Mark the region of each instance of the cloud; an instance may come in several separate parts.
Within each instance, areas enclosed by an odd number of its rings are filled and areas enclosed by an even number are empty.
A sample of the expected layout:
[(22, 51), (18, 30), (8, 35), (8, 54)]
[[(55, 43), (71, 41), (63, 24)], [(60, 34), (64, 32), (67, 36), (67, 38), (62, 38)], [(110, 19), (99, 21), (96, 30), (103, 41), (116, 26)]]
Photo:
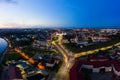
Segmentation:
[(15, 0), (0, 0), (0, 3), (15, 3), (16, 5), (17, 1)]

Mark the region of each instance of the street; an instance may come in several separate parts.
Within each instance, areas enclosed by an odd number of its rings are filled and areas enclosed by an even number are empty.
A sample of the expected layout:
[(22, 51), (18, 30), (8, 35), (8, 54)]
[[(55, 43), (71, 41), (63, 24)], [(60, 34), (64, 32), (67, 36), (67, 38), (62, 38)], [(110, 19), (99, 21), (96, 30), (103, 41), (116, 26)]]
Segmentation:
[[(112, 48), (113, 45), (105, 47), (98, 49), (88, 51), (76, 54), (71, 53), (73, 52), (68, 51), (68, 49), (67, 49), (63, 46), (61, 40), (62, 42), (62, 35), (59, 35), (57, 42), (58, 40), (58, 42), (57, 44), (54, 40), (52, 43), (61, 53), (63, 56), (63, 61), (64, 61), (58, 72), (57, 71), (55, 78), (54, 76), (53, 80), (69, 80), (69, 72), (75, 61), (75, 58), (79, 58), (78, 57), (90, 54), (92, 54), (100, 50), (106, 50), (110, 48)], [(120, 45), (120, 43), (118, 43), (116, 44), (114, 45), (116, 46)]]
[(70, 52), (66, 49), (65, 48), (62, 44), (61, 41), (62, 40), (61, 35), (60, 35), (58, 39), (59, 41), (59, 43), (58, 44), (53, 41), (52, 44), (53, 42), (53, 46), (54, 44), (56, 48), (60, 51), (63, 56), (63, 61), (64, 61), (58, 72), (53, 79), (54, 80), (69, 80), (69, 72), (71, 68), (74, 63), (74, 57), (71, 56), (73, 56), (71, 52)]

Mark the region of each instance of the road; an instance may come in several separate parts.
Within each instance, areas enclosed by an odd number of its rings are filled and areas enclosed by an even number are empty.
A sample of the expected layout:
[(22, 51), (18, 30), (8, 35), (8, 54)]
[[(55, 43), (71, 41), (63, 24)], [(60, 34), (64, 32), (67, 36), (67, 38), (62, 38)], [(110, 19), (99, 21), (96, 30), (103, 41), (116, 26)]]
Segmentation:
[[(85, 55), (92, 54), (99, 51), (100, 50), (104, 50), (102, 51), (109, 49), (113, 47), (113, 45), (109, 46), (97, 49), (93, 50), (91, 50), (84, 52), (74, 54), (74, 57), (77, 58)], [(116, 46), (120, 45), (120, 41), (119, 43), (114, 44), (114, 46)]]
[(74, 58), (73, 54), (66, 49), (65, 48), (62, 44), (61, 41), (62, 39), (60, 34), (58, 41), (58, 42), (57, 44), (54, 40), (52, 43), (59, 51), (59, 53), (60, 51), (63, 56), (63, 63), (58, 72), (53, 79), (54, 80), (69, 80), (69, 73), (70, 69), (74, 63)]
[[(35, 60), (27, 55), (24, 51), (23, 53), (19, 48), (14, 48), (15, 51), (20, 54), (23, 58), (28, 60), (31, 64), (35, 64), (36, 60)], [(44, 70), (45, 68), (44, 64), (43, 66), (41, 62), (39, 62), (37, 66), (38, 68)]]
[[(63, 63), (59, 70), (56, 74), (54, 78), (52, 79), (55, 80), (69, 80), (69, 72), (75, 61), (75, 58), (85, 55), (91, 54), (94, 53), (99, 50), (105, 50), (110, 48), (113, 46), (110, 46), (98, 49), (92, 50), (89, 51), (76, 54), (73, 55), (73, 53), (69, 51), (63, 46), (61, 40), (62, 42), (62, 35), (60, 35), (58, 39), (58, 43), (54, 41), (52, 43), (59, 51), (63, 56)], [(118, 44), (115, 44), (115, 46), (120, 45), (120, 43), (116, 43)], [(17, 50), (15, 50), (19, 53), (21, 53), (21, 51)]]
[(54, 80), (69, 80), (69, 71), (72, 66), (74, 63), (74, 58), (73, 58), (69, 56), (68, 57), (69, 53), (66, 53), (69, 51), (67, 51), (63, 48), (62, 48), (60, 44), (54, 44), (62, 54), (63, 56), (63, 61), (64, 61), (57, 74), (56, 75), (53, 79)]
[[(62, 35), (59, 35), (57, 42), (54, 41), (52, 42), (54, 46), (55, 44), (55, 46), (63, 56), (63, 61), (64, 61), (58, 72), (54, 78), (52, 79), (55, 80), (69, 80), (69, 73), (70, 69), (73, 65), (75, 61), (75, 58), (77, 58), (85, 55), (92, 54), (100, 50), (106, 50), (113, 47), (113, 45), (109, 46), (97, 49), (84, 52), (83, 52), (76, 54), (73, 55), (73, 53), (69, 51), (63, 46), (61, 40), (62, 42)], [(115, 46), (116, 46), (120, 45), (120, 41), (119, 43), (115, 44), (114, 45)]]

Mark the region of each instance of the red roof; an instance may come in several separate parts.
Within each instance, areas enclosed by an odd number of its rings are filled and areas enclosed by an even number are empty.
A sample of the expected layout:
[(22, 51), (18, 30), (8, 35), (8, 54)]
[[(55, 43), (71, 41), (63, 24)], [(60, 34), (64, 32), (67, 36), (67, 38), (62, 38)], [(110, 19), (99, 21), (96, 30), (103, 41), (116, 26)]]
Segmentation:
[(111, 66), (111, 62), (109, 61), (87, 61), (82, 64), (87, 65), (93, 65), (94, 68), (102, 67), (105, 66), (103, 67), (107, 67)]
[(82, 71), (81, 70), (78, 74), (78, 80), (84, 80)]
[(13, 67), (10, 66), (8, 71), (9, 79), (9, 80), (18, 79), (22, 79), (22, 77), (20, 69), (17, 67), (15, 67), (11, 66)]
[[(83, 78), (82, 71), (80, 71), (81, 66), (84, 65), (93, 65), (94, 68), (105, 67), (111, 67), (113, 64), (113, 66), (115, 69), (116, 70), (119, 72), (120, 70), (120, 66), (117, 60), (110, 60), (112, 61), (108, 60), (106, 61), (77, 61), (71, 69), (70, 72), (70, 80), (85, 80)], [(119, 76), (118, 75), (118, 77), (119, 77)], [(113, 78), (113, 80), (114, 80), (114, 79)]]
[(112, 63), (116, 71), (120, 72), (120, 63), (119, 65), (118, 61), (114, 60), (113, 62), (112, 60)]
[(103, 56), (95, 57), (91, 56), (90, 59), (90, 61), (104, 61), (109, 60), (107, 57)]
[(78, 60), (72, 68), (71, 67), (70, 74), (70, 80), (84, 80), (82, 74), (81, 70), (79, 73), (79, 70), (82, 64), (83, 63), (79, 61)]

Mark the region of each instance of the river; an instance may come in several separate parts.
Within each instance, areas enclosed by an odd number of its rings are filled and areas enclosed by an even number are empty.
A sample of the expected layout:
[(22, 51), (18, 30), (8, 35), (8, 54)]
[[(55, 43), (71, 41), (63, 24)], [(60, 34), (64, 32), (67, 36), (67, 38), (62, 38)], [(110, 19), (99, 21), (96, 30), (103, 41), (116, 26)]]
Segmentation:
[(2, 38), (0, 38), (0, 55), (4, 52), (8, 45), (7, 41)]

